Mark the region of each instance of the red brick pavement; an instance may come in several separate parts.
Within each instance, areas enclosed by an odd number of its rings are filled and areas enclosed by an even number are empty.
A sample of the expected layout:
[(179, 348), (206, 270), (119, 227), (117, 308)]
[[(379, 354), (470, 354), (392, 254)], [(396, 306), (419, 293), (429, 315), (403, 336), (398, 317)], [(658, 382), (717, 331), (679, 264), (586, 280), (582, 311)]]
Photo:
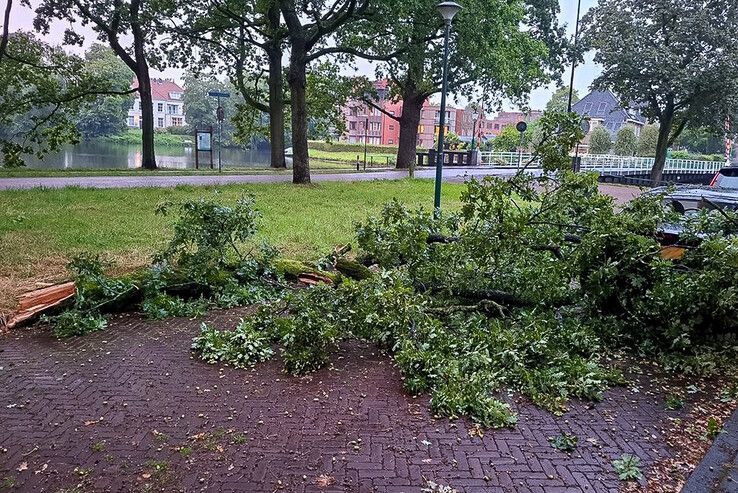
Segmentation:
[[(428, 413), (427, 398), (412, 399), (402, 391), (399, 373), (389, 358), (366, 345), (346, 344), (335, 354), (333, 366), (301, 379), (284, 375), (279, 357), (248, 371), (208, 365), (194, 358), (188, 349), (201, 321), (176, 319), (153, 323), (131, 314), (112, 320), (107, 330), (72, 340), (54, 341), (42, 327), (19, 330), (0, 338), (0, 483), (12, 477), (16, 491), (80, 491), (401, 492), (419, 492), (426, 478), (464, 492), (526, 492), (535, 493), (616, 492), (620, 486), (610, 462), (624, 453), (636, 454), (647, 465), (669, 453), (661, 434), (668, 417), (679, 413), (664, 411), (663, 397), (648, 392), (650, 376), (638, 376), (629, 387), (610, 390), (602, 403), (574, 402), (565, 416), (557, 418), (517, 397), (507, 397), (520, 414), (515, 429), (488, 431), (481, 437), (470, 437), (466, 420), (435, 419)], [(552, 448), (546, 439), (563, 431), (576, 434), (581, 442), (572, 456)], [(208, 317), (223, 327), (236, 323), (240, 311), (213, 312)], [(320, 475), (330, 484), (318, 486)]]

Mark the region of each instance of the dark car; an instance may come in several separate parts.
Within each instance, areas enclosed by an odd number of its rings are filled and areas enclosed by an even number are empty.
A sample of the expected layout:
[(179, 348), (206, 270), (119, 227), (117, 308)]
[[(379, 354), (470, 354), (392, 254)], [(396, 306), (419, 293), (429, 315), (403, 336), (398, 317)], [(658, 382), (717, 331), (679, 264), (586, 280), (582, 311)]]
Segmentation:
[[(673, 189), (665, 187), (655, 188), (646, 193), (653, 194), (665, 194), (663, 200), (665, 205), (672, 208), (679, 213), (688, 215), (702, 209), (717, 209), (738, 211), (738, 167), (725, 167), (718, 171), (712, 180), (709, 186), (683, 186)], [(659, 240), (663, 246), (678, 245), (688, 247), (681, 235), (683, 231), (681, 224), (667, 224), (662, 226), (659, 232)], [(681, 256), (682, 250), (677, 253)], [(688, 243), (694, 244), (694, 240)]]
[[(709, 186), (684, 186), (667, 193), (664, 198), (665, 203), (673, 207), (677, 212), (684, 213), (706, 208), (711, 209), (719, 208), (733, 210), (738, 210), (738, 167), (725, 167), (718, 171)], [(663, 193), (667, 188), (654, 189), (652, 193)]]

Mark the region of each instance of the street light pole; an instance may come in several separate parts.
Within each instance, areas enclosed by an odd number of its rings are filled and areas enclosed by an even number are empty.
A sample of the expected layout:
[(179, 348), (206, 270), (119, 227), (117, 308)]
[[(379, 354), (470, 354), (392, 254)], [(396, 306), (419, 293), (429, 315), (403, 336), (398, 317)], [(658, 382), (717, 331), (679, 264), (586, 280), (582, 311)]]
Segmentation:
[(444, 45), (443, 72), (438, 141), (434, 199), (434, 214), (437, 218), (440, 213), (441, 193), (441, 187), (444, 158), (444, 142), (446, 101), (448, 86), (448, 72), (449, 42), (451, 23), (455, 15), (462, 7), (458, 3), (451, 1), (445, 1), (438, 4), (436, 7), (443, 19), (445, 24)]
[(574, 40), (572, 66), (570, 80), (568, 99), (567, 112), (571, 112), (572, 110), (573, 87), (575, 67), (576, 67), (576, 54), (578, 38), (579, 30), (579, 22), (580, 14), (581, 0), (578, 0), (577, 9)]

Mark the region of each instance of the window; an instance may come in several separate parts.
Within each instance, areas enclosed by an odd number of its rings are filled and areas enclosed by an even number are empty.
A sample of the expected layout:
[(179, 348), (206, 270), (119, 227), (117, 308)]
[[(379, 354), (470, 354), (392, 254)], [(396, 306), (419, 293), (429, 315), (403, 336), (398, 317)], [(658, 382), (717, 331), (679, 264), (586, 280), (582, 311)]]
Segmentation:
[(588, 102), (584, 104), (584, 108), (583, 109), (585, 113), (588, 113), (592, 108), (592, 103), (590, 102)]
[(133, 127), (135, 126), (135, 119), (133, 116), (129, 116), (128, 119), (128, 126)]
[(424, 133), (425, 129), (424, 131), (424, 125), (419, 125), (418, 128), (418, 133)]
[(350, 127), (349, 125), (350, 130), (356, 130), (356, 122), (350, 122)]
[(389, 125), (389, 130), (391, 130), (391, 131), (395, 129), (394, 125), (392, 124)]
[(607, 108), (607, 103), (605, 102), (600, 102), (598, 106), (598, 108), (597, 113), (600, 115), (604, 114)]
[(169, 104), (167, 106), (167, 113), (171, 115), (175, 115), (179, 114), (179, 105)]
[(162, 103), (157, 103), (157, 112), (161, 112), (160, 113), (164, 111), (164, 104)]
[(171, 92), (170, 94), (169, 92), (170, 98), (170, 99), (175, 100), (180, 100), (182, 96), (182, 93), (176, 92)]
[(494, 128), (495, 130), (499, 130), (500, 127), (499, 124), (494, 124)]
[(393, 144), (393, 140), (391, 139), (389, 139), (388, 142), (389, 145), (392, 145)]
[(356, 107), (352, 107), (351, 109), (350, 107), (350, 112), (351, 116), (357, 116), (358, 114), (358, 108)]
[(135, 111), (137, 107), (138, 100), (136, 99), (135, 98), (132, 102), (131, 109)]
[(164, 118), (158, 118), (157, 121), (157, 127), (164, 127)]
[(172, 125), (175, 126), (179, 127), (183, 126), (183, 119), (180, 117), (173, 117), (172, 120)]
[(380, 131), (381, 127), (381, 124), (378, 122), (371, 122), (370, 125), (370, 130), (375, 131)]

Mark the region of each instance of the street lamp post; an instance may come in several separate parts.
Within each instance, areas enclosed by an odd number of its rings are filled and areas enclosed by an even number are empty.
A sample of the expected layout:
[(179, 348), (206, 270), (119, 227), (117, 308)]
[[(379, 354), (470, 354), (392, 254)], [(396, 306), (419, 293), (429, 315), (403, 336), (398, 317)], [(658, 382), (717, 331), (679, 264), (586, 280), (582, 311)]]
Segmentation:
[(577, 7), (577, 11), (576, 18), (574, 39), (573, 50), (574, 50), (571, 70), (569, 90), (568, 99), (567, 112), (571, 112), (572, 110), (573, 87), (574, 79), (574, 74), (577, 60), (576, 55), (577, 46), (579, 31), (579, 22), (580, 14), (581, 0), (578, 0)]
[(477, 121), (479, 117), (479, 115), (476, 111), (472, 113), (473, 123), (473, 127), (471, 145), (471, 150), (474, 151), (476, 150), (475, 145), (475, 138)]
[(442, 174), (444, 159), (444, 142), (446, 101), (448, 86), (448, 74), (449, 40), (451, 24), (454, 17), (462, 7), (458, 3), (451, 1), (444, 1), (435, 6), (443, 19), (445, 24), (444, 47), (443, 71), (440, 114), (436, 170), (434, 202), (434, 213), (437, 217), (440, 212), (440, 206)]

